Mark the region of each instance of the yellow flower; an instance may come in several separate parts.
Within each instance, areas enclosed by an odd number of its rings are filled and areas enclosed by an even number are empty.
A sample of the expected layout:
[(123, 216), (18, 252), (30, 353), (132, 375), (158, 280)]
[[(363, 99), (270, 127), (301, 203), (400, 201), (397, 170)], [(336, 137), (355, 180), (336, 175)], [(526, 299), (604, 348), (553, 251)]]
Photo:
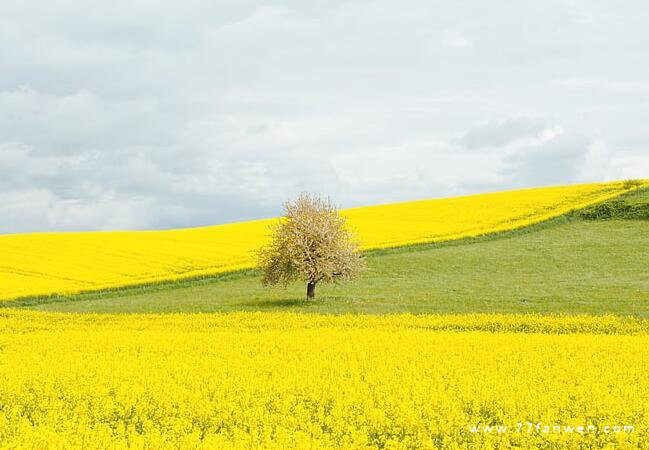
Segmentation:
[[(285, 313), (248, 313), (179, 315), (95, 315), (43, 313), (7, 310), (0, 312), (0, 448), (396, 448), (603, 448), (635, 448), (649, 441), (649, 376), (646, 352), (649, 341), (649, 320), (612, 317), (560, 317), (527, 315), (462, 315), (326, 316)], [(595, 433), (543, 432), (544, 426), (577, 427), (597, 426)], [(471, 427), (507, 426), (512, 432), (472, 432)], [(635, 426), (634, 432), (604, 432), (605, 426)]]

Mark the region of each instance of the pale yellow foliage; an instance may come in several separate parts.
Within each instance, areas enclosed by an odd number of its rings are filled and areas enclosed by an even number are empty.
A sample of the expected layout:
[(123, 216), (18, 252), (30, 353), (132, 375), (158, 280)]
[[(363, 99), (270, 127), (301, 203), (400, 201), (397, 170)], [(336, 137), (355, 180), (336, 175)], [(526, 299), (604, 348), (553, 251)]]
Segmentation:
[(358, 251), (358, 244), (346, 225), (346, 222), (329, 200), (307, 194), (301, 194), (296, 200), (285, 203), (285, 215), (271, 227), (271, 240), (258, 251), (258, 267), (262, 273), (262, 281), (264, 285), (287, 284), (298, 279), (308, 282), (307, 298), (315, 298), (315, 288), (318, 283), (335, 282), (341, 280), (352, 280), (366, 268)]
[[(164, 231), (17, 234), (0, 236), (0, 299), (74, 293), (206, 276), (253, 267), (255, 263), (255, 251), (268, 241), (268, 228), (277, 218), (207, 227)], [(624, 181), (616, 182), (533, 189), (348, 209), (341, 212), (359, 239), (363, 250), (455, 239), (514, 229), (545, 220), (617, 195), (625, 190)]]
[[(200, 315), (147, 315), (117, 316), (50, 314), (4, 310), (0, 312), (0, 448), (368, 448), (513, 448), (635, 448), (649, 442), (648, 321), (627, 318), (471, 315), (463, 316), (325, 316), (282, 313), (243, 313)], [(470, 425), (512, 425), (527, 421), (547, 425), (634, 425), (635, 433), (548, 434), (540, 433), (470, 433)]]

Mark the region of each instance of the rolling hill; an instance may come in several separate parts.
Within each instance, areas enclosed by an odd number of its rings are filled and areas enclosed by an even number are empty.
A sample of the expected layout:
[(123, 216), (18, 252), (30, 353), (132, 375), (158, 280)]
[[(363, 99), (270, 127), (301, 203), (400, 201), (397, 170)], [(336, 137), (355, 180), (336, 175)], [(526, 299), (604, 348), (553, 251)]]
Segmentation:
[[(76, 293), (210, 276), (250, 268), (254, 265), (254, 253), (267, 239), (268, 227), (276, 218), (200, 228), (156, 231), (15, 234), (0, 236), (0, 300)], [(571, 210), (585, 207), (618, 195), (633, 187), (624, 182), (612, 182), (503, 192), (445, 199), (429, 200), (348, 209), (342, 212), (357, 235), (364, 250), (395, 247), (423, 243), (445, 241), (515, 229), (562, 215)]]
[(323, 286), (317, 302), (304, 303), (302, 284), (272, 289), (262, 287), (255, 271), (225, 275), (216, 278), (69, 296), (7, 302), (5, 306), (20, 306), (49, 311), (118, 313), (175, 312), (284, 311), (331, 313), (517, 313), (621, 314), (645, 317), (649, 315), (649, 279), (646, 269), (649, 265), (649, 221), (640, 219), (649, 206), (649, 189), (639, 189), (590, 207), (526, 228), (479, 237), (434, 244), (425, 244), (365, 252), (370, 270), (359, 280), (349, 284)]

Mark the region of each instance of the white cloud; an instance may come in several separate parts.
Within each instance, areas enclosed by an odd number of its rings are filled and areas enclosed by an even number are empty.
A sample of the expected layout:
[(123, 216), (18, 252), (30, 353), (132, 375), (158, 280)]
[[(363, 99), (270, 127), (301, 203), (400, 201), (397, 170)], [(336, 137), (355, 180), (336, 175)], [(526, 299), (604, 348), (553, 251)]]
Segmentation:
[(106, 230), (135, 229), (148, 226), (150, 222), (149, 215), (154, 213), (150, 200), (133, 198), (119, 198), (110, 192), (96, 192), (91, 195), (86, 194), (84, 199), (63, 199), (58, 197), (50, 191), (45, 189), (27, 189), (18, 191), (4, 191), (0, 193), (0, 215), (3, 219), (0, 228), (0, 233), (24, 232), (50, 230)]
[(649, 171), (649, 150), (643, 155), (639, 155), (625, 156), (620, 158), (616, 158), (612, 163), (616, 173), (620, 173), (618, 177), (616, 174), (615, 178), (626, 179), (637, 179), (646, 178)]
[(589, 2), (495, 2), (471, 4), (414, 0), (406, 6), (385, 0), (306, 2), (285, 0), (269, 4), (252, 0), (216, 2), (197, 0), (178, 2), (144, 0), (101, 2), (90, 8), (81, 0), (0, 2), (0, 195), (3, 201), (0, 230), (96, 229), (189, 226), (260, 217), (278, 213), (282, 201), (304, 190), (322, 192), (342, 206), (449, 195), (540, 184), (646, 176), (649, 133), (646, 126), (649, 35), (649, 5), (638, 3), (621, 8)]

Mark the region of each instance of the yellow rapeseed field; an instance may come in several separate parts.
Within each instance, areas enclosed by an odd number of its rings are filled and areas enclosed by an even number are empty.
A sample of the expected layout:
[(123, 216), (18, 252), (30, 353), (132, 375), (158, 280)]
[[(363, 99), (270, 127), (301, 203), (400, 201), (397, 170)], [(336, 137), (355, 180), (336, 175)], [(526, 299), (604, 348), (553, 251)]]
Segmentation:
[(632, 318), (499, 315), (437, 316), (325, 316), (284, 313), (241, 313), (198, 315), (73, 315), (1, 310), (0, 315), (0, 448), (359, 448), (374, 447), (389, 448), (635, 448), (649, 445), (649, 322)]
[[(0, 236), (0, 300), (59, 294), (66, 294), (211, 275), (253, 267), (254, 253), (267, 239), (269, 226), (275, 218), (200, 228), (157, 231), (16, 234)], [(624, 191), (624, 182), (612, 182), (503, 192), (445, 199), (419, 201), (349, 209), (343, 211), (351, 228), (356, 232), (364, 250), (455, 239), (514, 229), (545, 220), (617, 195)]]

